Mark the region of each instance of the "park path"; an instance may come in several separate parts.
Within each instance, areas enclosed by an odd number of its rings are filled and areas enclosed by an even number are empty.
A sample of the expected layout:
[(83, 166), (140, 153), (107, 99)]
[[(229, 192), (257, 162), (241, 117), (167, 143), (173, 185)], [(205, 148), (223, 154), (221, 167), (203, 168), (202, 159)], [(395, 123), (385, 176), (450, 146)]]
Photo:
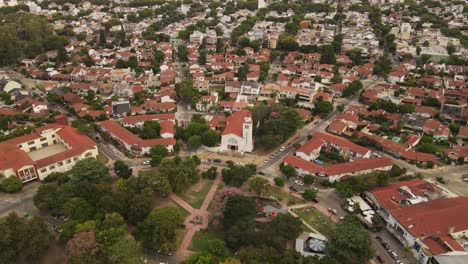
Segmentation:
[[(221, 181), (221, 176), (219, 173), (205, 198), (202, 205), (200, 209), (196, 209), (191, 206), (181, 198), (174, 194), (170, 194), (170, 198), (190, 213), (190, 215), (185, 219), (184, 224), (188, 231), (182, 240), (181, 244), (176, 252), (176, 255), (184, 256), (188, 256), (192, 254), (192, 253), (188, 248), (190, 245), (193, 237), (196, 232), (200, 230), (208, 228), (209, 219), (210, 213), (208, 212), (208, 208), (216, 192)], [(202, 220), (202, 223), (198, 225), (190, 222), (192, 220), (197, 216), (201, 216)]]

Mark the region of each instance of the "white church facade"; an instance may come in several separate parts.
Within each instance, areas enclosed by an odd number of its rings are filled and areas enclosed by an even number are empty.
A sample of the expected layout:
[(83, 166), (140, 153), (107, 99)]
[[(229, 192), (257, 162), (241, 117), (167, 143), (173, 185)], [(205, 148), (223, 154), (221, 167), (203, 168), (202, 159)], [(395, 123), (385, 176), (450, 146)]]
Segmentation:
[(234, 151), (243, 153), (246, 152), (252, 152), (254, 147), (253, 136), (253, 123), (252, 116), (250, 111), (245, 109), (234, 113), (228, 120), (227, 125), (222, 134), (221, 141), (220, 151)]

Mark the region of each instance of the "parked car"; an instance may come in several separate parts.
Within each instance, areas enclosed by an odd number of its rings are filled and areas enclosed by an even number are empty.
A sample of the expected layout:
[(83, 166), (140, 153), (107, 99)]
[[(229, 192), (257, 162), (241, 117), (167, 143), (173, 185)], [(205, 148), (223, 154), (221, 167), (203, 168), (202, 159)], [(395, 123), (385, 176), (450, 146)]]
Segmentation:
[(398, 254), (395, 252), (391, 250), (389, 250), (389, 254), (394, 260), (398, 260)]
[(396, 264), (405, 264), (400, 260), (396, 260)]
[(292, 186), (290, 186), (289, 189), (294, 192), (297, 192), (298, 190), (296, 187)]
[(280, 152), (281, 151), (285, 150), (285, 146), (283, 146), (280, 148)]
[(150, 160), (146, 160), (141, 163), (144, 165), (150, 165)]
[(220, 163), (221, 161), (221, 159), (213, 159), (213, 162)]
[(305, 184), (303, 182), (299, 180), (295, 180), (294, 182), (299, 185), (302, 186)]
[(328, 211), (333, 214), (336, 215), (337, 214), (337, 210), (332, 208), (328, 208)]
[(377, 256), (377, 260), (381, 263), (384, 263), (385, 262), (383, 257), (381, 256)]
[(382, 247), (384, 247), (388, 252), (390, 250), (390, 246), (385, 242), (381, 242)]
[(375, 237), (378, 242), (381, 243), (383, 242), (382, 238), (379, 236), (377, 236)]

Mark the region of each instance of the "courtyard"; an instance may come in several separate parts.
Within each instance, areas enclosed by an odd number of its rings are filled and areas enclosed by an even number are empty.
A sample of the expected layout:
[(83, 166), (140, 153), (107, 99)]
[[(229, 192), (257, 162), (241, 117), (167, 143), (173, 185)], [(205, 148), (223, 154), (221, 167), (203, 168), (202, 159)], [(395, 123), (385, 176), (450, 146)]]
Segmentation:
[(54, 155), (63, 152), (67, 150), (67, 149), (64, 145), (60, 144), (53, 144), (55, 145), (50, 145), (37, 150), (32, 151), (28, 153), (27, 153), (32, 160), (35, 161), (43, 159)]

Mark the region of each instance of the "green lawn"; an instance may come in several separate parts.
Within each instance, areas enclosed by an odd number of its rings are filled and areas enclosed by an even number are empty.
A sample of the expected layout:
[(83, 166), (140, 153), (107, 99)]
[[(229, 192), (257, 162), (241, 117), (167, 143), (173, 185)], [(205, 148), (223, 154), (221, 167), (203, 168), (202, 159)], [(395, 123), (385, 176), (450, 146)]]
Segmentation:
[(200, 251), (204, 248), (206, 248), (206, 245), (209, 240), (216, 239), (220, 239), (215, 234), (204, 231), (197, 231), (193, 236), (191, 244), (188, 249), (192, 251)]
[(101, 153), (97, 156), (97, 160), (101, 162), (102, 164), (106, 165), (109, 159), (103, 154)]
[(287, 205), (293, 205), (303, 203), (301, 200), (291, 195), (272, 186), (269, 186), (269, 190), (268, 190), (271, 197), (278, 199), (282, 204)]
[(182, 242), (183, 238), (184, 238), (188, 231), (187, 229), (177, 229), (176, 232), (176, 240), (177, 248), (179, 247)]
[[(208, 180), (202, 179), (200, 183), (202, 187), (196, 185), (191, 188), (185, 193), (180, 197), (184, 199), (184, 200), (194, 208), (199, 209), (202, 205), (204, 200), (213, 184), (213, 180)], [(197, 188), (196, 190), (194, 189)]]
[(175, 202), (171, 200), (168, 198), (162, 198), (160, 197), (156, 199), (156, 208), (160, 208), (168, 206), (170, 206), (178, 208), (181, 215), (184, 219), (188, 217), (190, 214), (189, 212)]
[(294, 211), (299, 217), (305, 221), (310, 225), (315, 228), (325, 236), (329, 236), (330, 232), (334, 227), (334, 223), (326, 216), (321, 213), (312, 207), (307, 207), (305, 208), (295, 209)]

